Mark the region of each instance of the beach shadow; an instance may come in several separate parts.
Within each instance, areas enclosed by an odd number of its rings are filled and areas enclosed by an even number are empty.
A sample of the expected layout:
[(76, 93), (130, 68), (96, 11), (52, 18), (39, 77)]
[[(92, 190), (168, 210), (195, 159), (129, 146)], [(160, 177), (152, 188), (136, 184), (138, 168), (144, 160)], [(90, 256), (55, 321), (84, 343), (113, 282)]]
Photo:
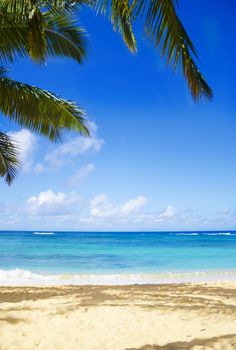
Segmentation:
[[(236, 350), (236, 334), (231, 334), (229, 335), (228, 335), (217, 337), (206, 339), (195, 339), (188, 342), (182, 341), (175, 342), (167, 344), (163, 346), (153, 345), (147, 345), (143, 346), (140, 348), (129, 348), (124, 350), (191, 350), (195, 348), (193, 347), (205, 347), (210, 350), (219, 349)], [(222, 343), (222, 347), (217, 347), (218, 343)]]
[[(58, 314), (62, 315), (80, 308), (88, 309), (87, 308), (103, 306), (117, 307), (132, 306), (137, 308), (141, 308), (147, 311), (152, 310), (164, 311), (188, 310), (192, 312), (196, 311), (204, 314), (209, 313), (220, 313), (226, 315), (232, 315), (236, 313), (236, 308), (235, 304), (236, 296), (236, 289), (226, 288), (221, 292), (219, 288), (207, 285), (196, 286), (195, 285), (180, 284), (176, 286), (170, 285), (142, 285), (120, 286), (79, 286), (47, 287), (18, 287), (12, 288), (0, 287), (0, 302), (18, 303), (22, 301), (26, 301), (49, 300), (55, 298), (61, 300), (61, 306)], [(34, 304), (29, 306), (34, 309)], [(15, 308), (11, 305), (13, 312)]]
[(106, 293), (106, 290), (110, 288), (105, 286), (64, 286), (60, 287), (32, 287), (28, 288), (24, 287), (18, 287), (12, 288), (11, 286), (8, 290), (6, 287), (0, 287), (0, 303), (18, 303), (24, 301), (35, 301), (39, 300), (55, 298), (60, 297), (72, 297), (75, 299), (81, 300), (81, 305), (84, 304), (92, 306), (95, 302), (101, 304), (109, 300), (116, 300), (121, 299), (116, 295), (111, 295)]
[(130, 307), (131, 305), (137, 309), (142, 309), (148, 312), (156, 310), (161, 312), (178, 310), (196, 312), (203, 316), (210, 313), (220, 313), (223, 315), (236, 316), (236, 305), (231, 300), (236, 299), (236, 290), (225, 291), (224, 295), (219, 295), (219, 289), (215, 290), (200, 287), (198, 288), (190, 286), (190, 288), (178, 286), (174, 289), (173, 286), (145, 286), (136, 286), (104, 287), (87, 287), (86, 291), (82, 291), (78, 289), (70, 289), (69, 295), (74, 297), (70, 298), (66, 301), (62, 299), (60, 310), (53, 314), (63, 315), (81, 308), (87, 311), (94, 307)]
[(0, 325), (2, 321), (3, 322), (11, 324), (17, 324), (21, 322), (26, 322), (26, 320), (24, 319), (18, 318), (8, 317), (4, 318), (6, 317), (2, 318), (0, 318)]

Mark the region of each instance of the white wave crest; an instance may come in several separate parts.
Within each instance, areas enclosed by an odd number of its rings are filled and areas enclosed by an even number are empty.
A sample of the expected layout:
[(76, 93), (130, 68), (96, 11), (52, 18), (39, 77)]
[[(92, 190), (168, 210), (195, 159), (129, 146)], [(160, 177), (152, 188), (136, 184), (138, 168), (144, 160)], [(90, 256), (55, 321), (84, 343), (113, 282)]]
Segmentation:
[(34, 235), (53, 235), (56, 233), (52, 232), (33, 232)]
[(236, 235), (234, 233), (228, 232), (219, 232), (218, 235), (222, 235), (227, 236)]
[(204, 235), (211, 236), (235, 236), (236, 234), (236, 233), (226, 232), (217, 232), (213, 233), (204, 233)]
[(201, 233), (177, 233), (179, 234), (175, 234), (178, 236), (197, 236)]
[(174, 233), (174, 235), (179, 236), (236, 236), (236, 233), (232, 232), (196, 232), (198, 233), (192, 232), (194, 233), (188, 232), (189, 233), (185, 232), (187, 233)]
[(9, 270), (0, 270), (0, 286), (38, 286), (69, 285), (122, 285), (145, 284), (181, 283), (188, 282), (199, 282), (222, 281), (236, 281), (236, 270), (230, 271), (222, 271), (178, 272), (171, 272), (152, 274), (106, 274), (102, 275), (92, 274), (41, 274), (32, 272), (28, 270), (19, 269)]

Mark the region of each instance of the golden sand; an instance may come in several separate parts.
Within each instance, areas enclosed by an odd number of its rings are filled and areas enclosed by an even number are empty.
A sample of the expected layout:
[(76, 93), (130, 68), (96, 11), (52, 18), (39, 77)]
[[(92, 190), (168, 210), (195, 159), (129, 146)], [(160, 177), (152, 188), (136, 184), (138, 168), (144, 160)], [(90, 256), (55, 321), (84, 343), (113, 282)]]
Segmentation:
[(29, 350), (36, 349), (49, 350), (53, 349), (58, 350), (158, 350), (231, 350), (236, 349), (236, 283), (221, 283), (215, 284), (185, 284), (153, 285), (115, 286), (76, 286), (54, 287), (0, 287), (0, 350)]

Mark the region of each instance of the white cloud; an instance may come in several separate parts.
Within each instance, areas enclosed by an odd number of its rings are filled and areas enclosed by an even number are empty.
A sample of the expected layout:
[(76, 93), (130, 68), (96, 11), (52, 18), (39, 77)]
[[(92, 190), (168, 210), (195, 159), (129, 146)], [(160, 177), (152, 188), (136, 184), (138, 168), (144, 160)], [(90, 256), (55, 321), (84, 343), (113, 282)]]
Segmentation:
[[(79, 156), (92, 153), (98, 153), (104, 143), (104, 139), (97, 137), (97, 132), (98, 128), (96, 124), (92, 122), (88, 122), (91, 137), (85, 137), (77, 134), (76, 136), (72, 137), (68, 140), (59, 145), (54, 146), (51, 151), (47, 152), (43, 160), (35, 164), (33, 169), (35, 173), (43, 173), (55, 170), (55, 169), (69, 163), (73, 163), (76, 159)], [(79, 171), (75, 174), (74, 179), (71, 179), (72, 184), (77, 182), (76, 177), (80, 183), (80, 180), (87, 175)], [(91, 172), (93, 165), (89, 165), (88, 168), (83, 170), (85, 172)]]
[(52, 191), (53, 190), (47, 190), (49, 191), (42, 192), (37, 196), (33, 196), (28, 199), (28, 203), (41, 206), (41, 205), (48, 204), (52, 204), (63, 203), (66, 195), (64, 193), (60, 192), (57, 194)]
[(222, 216), (227, 216), (231, 214), (233, 212), (228, 208), (223, 208), (219, 210), (218, 209), (217, 215)]
[(61, 166), (68, 162), (69, 159), (71, 159), (88, 152), (99, 152), (104, 142), (102, 139), (85, 137), (83, 137), (79, 136), (69, 141), (62, 144), (56, 148), (50, 153), (46, 155), (45, 160), (54, 166)]
[(96, 124), (92, 122), (88, 122), (89, 129), (90, 131), (91, 137), (78, 136), (66, 142), (64, 142), (60, 145), (56, 147), (53, 151), (46, 155), (45, 160), (47, 162), (52, 166), (61, 166), (65, 164), (75, 158), (81, 155), (92, 152), (93, 153), (98, 153), (104, 143), (104, 139), (97, 137), (97, 130), (98, 128)]
[(117, 209), (110, 203), (106, 194), (100, 194), (96, 196), (90, 201), (90, 214), (92, 218), (108, 218), (112, 216), (117, 213)]
[(91, 207), (95, 207), (95, 206), (103, 204), (108, 202), (108, 196), (106, 194), (102, 193), (102, 194), (97, 195), (92, 199), (90, 203)]
[(95, 165), (91, 163), (77, 170), (75, 174), (73, 175), (69, 181), (71, 185), (75, 186), (81, 183), (83, 179), (84, 179), (91, 173), (95, 170)]
[(30, 171), (33, 165), (34, 159), (34, 152), (36, 148), (37, 144), (37, 140), (36, 136), (29, 131), (25, 129), (15, 132), (10, 132), (9, 134), (16, 142), (16, 144), (19, 149), (19, 155), (20, 161), (22, 165), (22, 170), (27, 172)]
[(130, 215), (132, 213), (136, 212), (146, 204), (147, 200), (146, 198), (142, 196), (138, 196), (137, 198), (133, 199), (130, 200), (123, 204), (121, 208), (121, 213), (125, 215)]
[(33, 215), (63, 215), (67, 213), (73, 212), (73, 208), (75, 204), (79, 202), (79, 196), (73, 192), (68, 194), (61, 192), (55, 193), (50, 189), (46, 191), (38, 194), (40, 195), (30, 197), (27, 201), (28, 212)]
[[(84, 199), (75, 192), (55, 192), (50, 189), (17, 203), (11, 202), (0, 203), (0, 217), (2, 221), (3, 229), (33, 229), (37, 230), (41, 229), (60, 230), (95, 230), (137, 230), (170, 230), (229, 229), (235, 228), (236, 213), (235, 209), (231, 209), (229, 215), (222, 215), (220, 211), (213, 213), (202, 213), (197, 210), (189, 208), (175, 208), (170, 205), (163, 211), (158, 213), (156, 211), (144, 209), (147, 200), (138, 200), (139, 196), (122, 204), (118, 205), (109, 200), (108, 196), (104, 193), (98, 195), (91, 199)], [(137, 206), (129, 204), (132, 203), (143, 203), (143, 205)], [(125, 211), (124, 215), (124, 208), (132, 208), (132, 210)]]
[[(25, 129), (15, 132), (10, 132), (9, 134), (15, 141), (20, 151), (20, 160), (22, 164), (22, 170), (27, 172), (32, 171), (37, 174), (52, 171), (59, 167), (75, 160), (78, 156), (90, 153), (98, 153), (104, 143), (104, 139), (97, 137), (97, 132), (98, 128), (96, 124), (92, 122), (88, 122), (89, 130), (90, 128), (91, 137), (86, 137), (77, 135), (59, 145), (51, 146), (51, 151), (47, 151), (46, 155), (40, 160), (35, 161), (35, 151), (38, 144), (38, 138), (29, 131)], [(93, 164), (89, 164), (88, 166), (78, 170), (73, 179), (70, 180), (73, 182), (80, 182), (82, 178), (86, 177), (95, 168)]]
[(47, 170), (50, 170), (41, 163), (36, 163), (33, 168), (34, 172), (37, 174), (45, 172), (49, 171)]
[(168, 205), (164, 212), (163, 212), (160, 214), (158, 216), (159, 219), (164, 219), (171, 218), (177, 214), (177, 210), (173, 207), (169, 205)]
[(103, 193), (94, 197), (90, 202), (90, 211), (91, 219), (98, 218), (107, 219), (115, 221), (123, 220), (127, 220), (137, 215), (140, 209), (146, 204), (147, 200), (144, 196), (138, 196), (137, 198), (131, 199), (124, 203), (120, 206), (114, 204), (110, 202), (108, 196)]

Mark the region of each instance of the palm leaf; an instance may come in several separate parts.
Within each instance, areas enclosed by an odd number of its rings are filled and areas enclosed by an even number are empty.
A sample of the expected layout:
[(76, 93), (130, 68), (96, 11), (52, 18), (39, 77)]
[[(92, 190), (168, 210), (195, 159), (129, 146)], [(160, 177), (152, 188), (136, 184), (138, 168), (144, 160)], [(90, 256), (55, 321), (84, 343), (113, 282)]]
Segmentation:
[(9, 62), (13, 63), (16, 58), (20, 58), (28, 56), (28, 34), (26, 29), (26, 25), (23, 26), (21, 21), (15, 17), (3, 11), (0, 6), (0, 60), (3, 64)]
[[(144, 22), (144, 31), (146, 36), (153, 42), (155, 46), (161, 48), (162, 55), (166, 57), (168, 64), (175, 70), (179, 67), (187, 81), (188, 86), (194, 99), (197, 100), (203, 97), (210, 99), (212, 98), (212, 91), (204, 78), (198, 68), (195, 61), (197, 57), (195, 49), (180, 20), (177, 14), (176, 9), (177, 0), (72, 0), (35, 0), (33, 5), (39, 8), (47, 8), (51, 11), (60, 11), (64, 14), (69, 12), (73, 13), (82, 3), (96, 9), (97, 13), (101, 13), (107, 16), (112, 23), (114, 29), (120, 31), (126, 44), (132, 52), (136, 51), (136, 43), (132, 28), (132, 22), (141, 18)], [(38, 33), (38, 40), (41, 41), (41, 56), (46, 49), (48, 54), (54, 48), (54, 55), (60, 48), (60, 55), (69, 54), (69, 50), (64, 48), (64, 37), (60, 37), (59, 33), (53, 35), (51, 31), (48, 35), (48, 48), (43, 44), (45, 33), (39, 30)], [(29, 16), (29, 1), (32, 4), (31, 0), (24, 0), (20, 1), (14, 0), (1, 0), (0, 4), (5, 4), (13, 11), (19, 11), (21, 16)], [(37, 35), (34, 34), (35, 42), (37, 42)], [(74, 59), (75, 54), (72, 49), (72, 54)], [(37, 59), (37, 54), (32, 57)], [(60, 40), (60, 45), (57, 41)]]
[(135, 37), (133, 33), (132, 25), (132, 21), (129, 3), (129, 0), (104, 0), (100, 1), (95, 0), (93, 1), (85, 1), (84, 3), (95, 9), (97, 13), (100, 13), (106, 16), (110, 20), (113, 25), (113, 29), (120, 32), (122, 36), (125, 43), (131, 52), (136, 52), (137, 50), (136, 41)]
[(2, 76), (0, 79), (0, 111), (6, 116), (18, 124), (34, 132), (47, 136), (51, 141), (59, 139), (62, 129), (74, 130), (79, 132), (84, 135), (90, 135), (86, 125), (85, 112), (72, 102), (58, 97), (49, 92), (42, 89), (18, 82), (12, 80)]
[(71, 58), (77, 60), (77, 62), (82, 63), (86, 56), (86, 33), (84, 29), (80, 27), (75, 19), (71, 19), (67, 16), (58, 15), (54, 15), (49, 12), (44, 14), (45, 22), (45, 26), (46, 50), (46, 55), (54, 57), (59, 56)]
[(21, 16), (21, 18), (23, 18), (32, 10), (33, 2), (34, 1), (28, 0), (0, 0), (0, 6), (4, 13), (12, 13), (17, 14)]
[(39, 8), (44, 9), (62, 14), (69, 13), (74, 13), (78, 8), (82, 4), (88, 4), (90, 5), (96, 1), (94, 0), (32, 0), (0, 0), (0, 6), (4, 6), (4, 9), (11, 13), (19, 13), (23, 17), (28, 17), (29, 12), (34, 8)]
[(45, 35), (43, 29), (44, 24), (43, 21), (43, 17), (41, 12), (37, 5), (37, 1), (25, 0), (18, 1), (16, 0), (0, 0), (0, 9), (1, 17), (0, 22), (2, 26), (6, 20), (12, 21), (11, 27), (16, 29), (16, 34), (23, 30), (23, 42), (26, 48), (32, 59), (38, 62), (42, 62), (44, 60), (46, 43), (45, 40)]
[[(86, 56), (86, 37), (85, 32), (78, 24), (74, 17), (66, 11), (62, 10), (55, 12), (45, 11), (41, 12), (38, 7), (28, 8), (24, 11), (21, 9), (15, 12), (10, 12), (9, 8), (5, 8), (0, 0), (0, 59), (5, 64), (7, 61), (14, 62), (14, 59), (29, 56), (35, 61), (39, 63), (44, 63), (48, 57), (54, 57), (59, 56), (71, 58), (77, 60), (77, 62), (82, 63)], [(10, 8), (14, 9), (18, 7), (12, 5)], [(8, 0), (2, 0), (4, 4)]]
[(144, 27), (145, 35), (153, 42), (155, 46), (161, 48), (162, 55), (166, 57), (168, 63), (174, 70), (178, 67), (180, 67), (187, 82), (191, 93), (194, 99), (197, 100), (203, 97), (211, 100), (213, 92), (200, 72), (195, 62), (193, 57), (197, 58), (195, 49), (180, 20), (177, 15), (176, 10), (176, 5), (177, 1), (173, 0), (132, 0), (131, 5), (132, 11), (134, 18), (140, 17), (144, 19)]
[(13, 140), (7, 135), (2, 132), (0, 132), (0, 176), (3, 177), (7, 184), (8, 184), (9, 186), (16, 176), (19, 169), (20, 165), (18, 161), (18, 152)]
[[(94, 6), (100, 12), (107, 14), (112, 21), (116, 30), (117, 22), (124, 28), (122, 20), (127, 18), (129, 24), (141, 19), (143, 22), (145, 36), (154, 43), (155, 47), (160, 47), (162, 55), (166, 57), (167, 63), (175, 70), (179, 67), (187, 81), (188, 86), (194, 100), (197, 100), (203, 97), (210, 99), (212, 98), (212, 91), (204, 78), (198, 68), (195, 61), (197, 57), (195, 49), (178, 16), (176, 10), (177, 0), (94, 0), (96, 5)], [(70, 0), (66, 2), (71, 2)]]
[(31, 58), (35, 61), (40, 63), (41, 62), (45, 62), (46, 53), (46, 49), (47, 43), (46, 45), (45, 30), (44, 31), (45, 24), (44, 17), (39, 8), (36, 7), (31, 10), (27, 19), (26, 20), (26, 28), (28, 40), (27, 41), (28, 51)]

